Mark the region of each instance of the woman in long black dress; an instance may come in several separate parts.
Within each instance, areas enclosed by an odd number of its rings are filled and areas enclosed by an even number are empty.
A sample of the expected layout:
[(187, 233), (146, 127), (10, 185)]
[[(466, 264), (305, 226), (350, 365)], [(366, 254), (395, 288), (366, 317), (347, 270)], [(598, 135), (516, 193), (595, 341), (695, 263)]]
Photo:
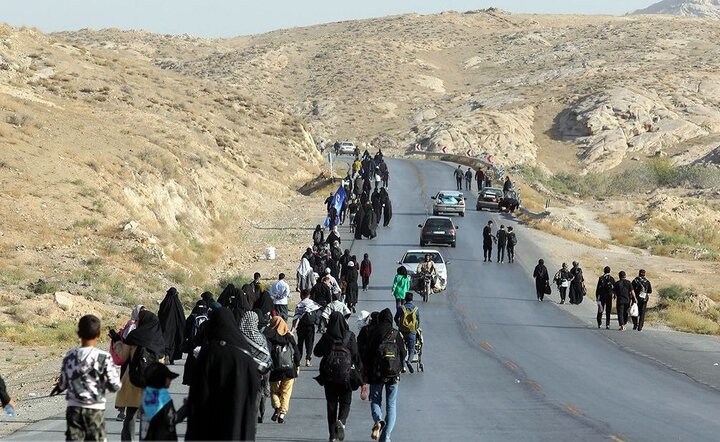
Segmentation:
[(580, 267), (578, 262), (573, 262), (573, 266), (570, 272), (572, 274), (573, 278), (570, 285), (569, 296), (569, 302), (572, 304), (578, 304), (582, 303), (584, 295), (584, 279), (582, 270)]
[(355, 266), (355, 262), (349, 261), (347, 265), (347, 269), (344, 275), (344, 279), (346, 283), (346, 293), (345, 302), (348, 308), (355, 314), (355, 307), (358, 301), (358, 270)]
[(382, 188), (380, 191), (382, 205), (383, 211), (383, 226), (386, 227), (389, 225), (392, 217), (392, 203), (389, 194), (385, 188)]
[(546, 287), (549, 287), (549, 275), (543, 259), (540, 259), (537, 265), (534, 270), (533, 276), (535, 279), (536, 293), (538, 301), (543, 301), (545, 295)]
[(158, 317), (159, 318), (165, 342), (165, 348), (166, 364), (173, 365), (175, 360), (182, 358), (182, 346), (184, 339), (184, 334), (185, 320), (184, 311), (176, 289), (172, 287), (167, 292), (165, 297), (159, 306)]
[(205, 341), (197, 359), (188, 398), (188, 422), (186, 440), (255, 440), (257, 420), (257, 396), (260, 386), (260, 375), (255, 362), (249, 354), (250, 350), (231, 311), (225, 307), (213, 311), (205, 327)]

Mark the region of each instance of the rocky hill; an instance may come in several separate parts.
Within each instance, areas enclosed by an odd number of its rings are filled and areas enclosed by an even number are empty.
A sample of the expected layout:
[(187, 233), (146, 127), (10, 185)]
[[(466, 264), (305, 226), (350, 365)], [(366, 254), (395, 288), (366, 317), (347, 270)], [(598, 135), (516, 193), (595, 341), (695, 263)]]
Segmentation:
[(720, 19), (720, 0), (663, 0), (646, 8), (634, 12), (634, 14), (663, 14), (716, 19)]
[[(84, 47), (28, 29), (15, 29), (5, 26), (0, 27), (0, 262), (0, 307), (14, 305), (22, 294), (43, 293), (61, 288), (109, 302), (127, 304), (140, 295), (160, 293), (170, 284), (186, 283), (205, 284), (220, 262), (231, 257), (249, 259), (266, 247), (251, 231), (252, 224), (282, 218), (288, 225), (303, 214), (294, 210), (302, 201), (296, 189), (319, 174), (321, 161), (311, 137), (299, 119), (224, 84), (182, 75), (159, 68), (133, 52)], [(0, 318), (14, 312), (0, 308)]]
[(110, 30), (98, 32), (87, 31), (58, 35), (60, 39), (117, 53), (129, 52), (141, 55), (166, 70), (215, 81), (234, 88), (307, 121), (317, 139), (333, 140), (347, 138), (402, 150), (419, 143), (432, 152), (446, 148), (455, 153), (493, 154), (497, 162), (508, 165), (544, 163), (553, 170), (607, 170), (632, 159), (664, 155), (680, 155), (679, 160), (691, 162), (713, 157), (717, 145), (713, 139), (720, 129), (720, 72), (717, 54), (720, 50), (720, 29), (712, 22), (644, 16), (610, 17), (587, 17), (516, 15), (492, 9), (465, 13), (450, 12), (431, 16), (409, 15), (322, 25), (233, 39), (208, 41), (187, 37), (172, 37)]

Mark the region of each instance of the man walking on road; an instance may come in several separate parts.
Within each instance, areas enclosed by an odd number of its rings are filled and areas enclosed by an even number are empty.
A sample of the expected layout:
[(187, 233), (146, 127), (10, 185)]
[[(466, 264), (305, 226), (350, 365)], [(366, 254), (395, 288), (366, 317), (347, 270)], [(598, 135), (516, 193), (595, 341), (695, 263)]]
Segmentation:
[(631, 282), (626, 279), (626, 273), (623, 271), (619, 271), (619, 279), (614, 286), (614, 292), (616, 299), (616, 308), (618, 316), (618, 320), (620, 327), (620, 331), (624, 331), (627, 323), (631, 303), (635, 301), (635, 296), (633, 291)]
[(472, 190), (472, 181), (473, 175), (472, 170), (469, 166), (467, 170), (465, 173), (465, 190), (470, 191)]
[(458, 165), (458, 168), (454, 171), (454, 175), (456, 180), (456, 190), (458, 191), (462, 191), (462, 187), (463, 183), (464, 173), (461, 168), (461, 165)]
[(507, 254), (509, 263), (514, 263), (515, 253), (515, 247), (517, 243), (517, 237), (512, 226), (508, 227), (507, 242)]
[(497, 263), (504, 263), (506, 245), (507, 243), (507, 233), (504, 225), (501, 225), (499, 230), (497, 234)]
[(395, 322), (397, 323), (399, 331), (402, 333), (408, 353), (403, 372), (405, 372), (405, 366), (410, 373), (414, 372), (412, 365), (415, 354), (415, 349), (417, 334), (420, 324), (420, 313), (418, 307), (413, 304), (413, 292), (408, 292), (405, 297), (403, 304), (397, 312), (395, 316)]
[(598, 307), (597, 318), (598, 328), (601, 328), (603, 313), (605, 313), (606, 319), (606, 329), (610, 329), (610, 320), (612, 307), (613, 293), (615, 282), (614, 278), (610, 275), (611, 271), (611, 267), (607, 266), (604, 269), (604, 273), (598, 280), (596, 292), (597, 309)]
[[(361, 344), (361, 355), (370, 387), (371, 413), (374, 423), (371, 434), (372, 440), (390, 441), (396, 418), (396, 406), (399, 388), (399, 378), (403, 368), (403, 361), (407, 358), (405, 344), (401, 334), (393, 326), (393, 313), (387, 308), (380, 312), (377, 324), (370, 329), (367, 338), (367, 344)], [(386, 396), (386, 411), (383, 419), (382, 405), (383, 389)]]
[(475, 177), (477, 183), (478, 191), (482, 191), (484, 187), (485, 176), (483, 170), (479, 167), (476, 172)]
[(492, 233), (492, 229), (493, 221), (489, 220), (487, 224), (483, 229), (483, 248), (484, 262), (492, 262), (492, 249), (493, 241), (497, 239), (495, 237)]
[(636, 295), (636, 299), (638, 306), (638, 315), (637, 319), (633, 317), (634, 327), (637, 331), (641, 331), (643, 327), (647, 306), (649, 299), (649, 295), (652, 294), (652, 287), (650, 281), (646, 279), (645, 274), (646, 274), (645, 270), (641, 269), (638, 276), (632, 282), (632, 286), (633, 290)]
[(288, 301), (290, 294), (290, 288), (285, 279), (285, 274), (280, 272), (278, 281), (273, 284), (270, 291), (273, 301), (275, 310), (279, 316), (283, 318), (286, 322), (288, 318)]

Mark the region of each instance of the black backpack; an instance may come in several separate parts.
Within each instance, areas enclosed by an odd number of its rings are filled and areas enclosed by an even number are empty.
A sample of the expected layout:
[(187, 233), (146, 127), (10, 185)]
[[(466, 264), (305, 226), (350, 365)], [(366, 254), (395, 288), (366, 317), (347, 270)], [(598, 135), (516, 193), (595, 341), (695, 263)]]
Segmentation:
[(280, 372), (292, 377), (292, 376), (296, 369), (293, 358), (294, 358), (294, 352), (292, 344), (290, 343), (282, 345), (280, 344), (274, 344), (271, 353), (273, 372)]
[(328, 355), (323, 359), (322, 368), (322, 373), (326, 382), (333, 384), (338, 384), (343, 385), (349, 383), (351, 378), (352, 372), (355, 368), (352, 357), (352, 354), (348, 346), (348, 336), (343, 341), (337, 340), (334, 342)]
[(609, 291), (612, 291), (614, 288), (614, 284), (613, 279), (609, 274), (602, 277), (601, 276), (601, 281), (600, 285), (602, 289)]
[(128, 370), (129, 378), (132, 385), (139, 388), (146, 388), (146, 383), (145, 372), (147, 367), (153, 363), (158, 362), (159, 358), (153, 351), (141, 346), (137, 346), (129, 365)]
[(403, 365), (403, 361), (401, 357), (401, 350), (397, 343), (397, 330), (391, 329), (378, 346), (375, 358), (375, 374), (379, 377), (386, 379), (386, 380), (398, 377), (402, 371)]
[(314, 326), (317, 322), (317, 314), (320, 310), (315, 310), (311, 312), (305, 312), (301, 317), (299, 321), (299, 326), (303, 327), (307, 327)]

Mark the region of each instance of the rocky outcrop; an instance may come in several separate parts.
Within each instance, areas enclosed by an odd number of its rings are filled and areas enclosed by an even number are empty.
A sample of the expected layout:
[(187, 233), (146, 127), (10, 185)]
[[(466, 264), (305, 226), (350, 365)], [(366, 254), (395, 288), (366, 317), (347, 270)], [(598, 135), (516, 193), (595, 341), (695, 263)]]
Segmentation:
[(624, 88), (618, 88), (610, 91), (594, 94), (578, 101), (572, 105), (559, 117), (556, 129), (563, 139), (575, 141), (583, 150), (580, 155), (587, 171), (601, 171), (618, 166), (630, 153), (637, 152), (649, 155), (661, 155), (664, 148), (671, 147), (688, 140), (707, 135), (708, 131), (691, 120), (707, 124), (707, 119), (720, 122), (720, 117), (714, 109), (696, 109), (697, 116), (693, 116), (686, 112), (682, 115), (666, 106), (659, 97), (649, 93), (640, 93)]
[(537, 147), (534, 143), (533, 125), (534, 111), (529, 107), (513, 110), (496, 110), (474, 109), (474, 105), (470, 104), (459, 108), (448, 116), (431, 120), (420, 132), (419, 139), (426, 150), (432, 152), (442, 152), (445, 147), (446, 153), (464, 155), (468, 150), (472, 150), (472, 155), (485, 157), (492, 155), (496, 164), (508, 166), (535, 162)]
[(664, 0), (646, 8), (635, 11), (633, 14), (660, 14), (707, 18), (720, 19), (720, 0)]

